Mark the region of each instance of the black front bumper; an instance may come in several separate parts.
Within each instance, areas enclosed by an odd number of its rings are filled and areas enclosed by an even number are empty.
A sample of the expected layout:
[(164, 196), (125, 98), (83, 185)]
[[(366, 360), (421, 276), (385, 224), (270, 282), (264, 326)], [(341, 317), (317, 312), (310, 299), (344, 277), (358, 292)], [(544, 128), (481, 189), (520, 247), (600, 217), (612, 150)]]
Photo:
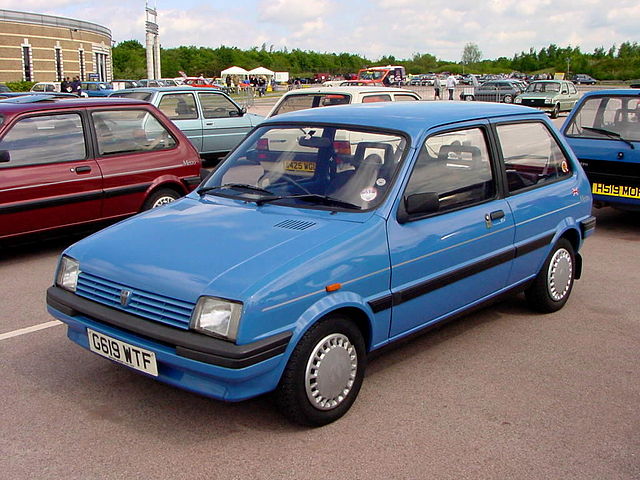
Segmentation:
[(210, 364), (233, 369), (240, 369), (261, 362), (284, 352), (292, 336), (292, 332), (284, 332), (250, 344), (240, 345), (194, 332), (156, 323), (106, 306), (81, 297), (58, 287), (52, 286), (47, 291), (46, 300), (49, 307), (71, 317), (82, 316), (94, 322), (104, 324), (174, 348), (177, 355)]

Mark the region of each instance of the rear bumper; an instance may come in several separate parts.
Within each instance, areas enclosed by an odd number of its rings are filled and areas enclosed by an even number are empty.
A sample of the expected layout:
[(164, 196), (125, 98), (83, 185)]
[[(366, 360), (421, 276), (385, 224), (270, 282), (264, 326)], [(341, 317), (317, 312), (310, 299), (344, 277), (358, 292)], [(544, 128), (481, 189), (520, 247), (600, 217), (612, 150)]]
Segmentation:
[(47, 308), (50, 314), (68, 325), (68, 338), (89, 351), (87, 327), (126, 343), (155, 352), (158, 366), (158, 376), (153, 378), (178, 387), (214, 398), (229, 401), (237, 401), (253, 397), (275, 389), (284, 366), (284, 354), (292, 334), (288, 332), (246, 345), (237, 345), (193, 332), (158, 324), (96, 303), (56, 287), (50, 287), (47, 292)]

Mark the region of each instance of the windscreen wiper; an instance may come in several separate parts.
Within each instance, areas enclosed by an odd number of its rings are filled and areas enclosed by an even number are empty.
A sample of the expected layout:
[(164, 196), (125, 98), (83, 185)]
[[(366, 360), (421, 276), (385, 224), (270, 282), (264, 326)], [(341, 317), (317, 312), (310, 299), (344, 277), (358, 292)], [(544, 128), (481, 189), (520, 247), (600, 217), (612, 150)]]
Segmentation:
[(604, 129), (592, 127), (585, 126), (581, 126), (582, 129), (595, 132), (609, 137), (615, 139), (622, 141), (628, 144), (632, 148), (630, 149), (635, 149), (634, 144), (629, 140), (622, 137), (619, 133)]
[(217, 190), (226, 189), (233, 189), (254, 192), (270, 196), (271, 197), (278, 198), (274, 193), (270, 191), (254, 185), (238, 183), (228, 183), (222, 185), (206, 187), (203, 187), (197, 190), (197, 193), (201, 196), (209, 192)]
[(260, 205), (269, 202), (285, 199), (297, 199), (313, 203), (319, 203), (330, 206), (334, 206), (344, 208), (361, 210), (362, 208), (359, 206), (349, 202), (343, 201), (327, 195), (315, 194), (308, 194), (291, 195), (279, 196), (274, 196), (270, 198), (257, 199), (256, 204)]

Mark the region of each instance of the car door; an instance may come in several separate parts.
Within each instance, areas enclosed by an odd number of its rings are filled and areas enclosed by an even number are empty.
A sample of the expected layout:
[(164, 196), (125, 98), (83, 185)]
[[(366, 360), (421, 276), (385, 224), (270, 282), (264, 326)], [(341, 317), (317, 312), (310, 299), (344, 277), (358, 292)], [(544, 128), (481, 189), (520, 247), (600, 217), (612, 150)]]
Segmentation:
[(157, 99), (157, 105), (160, 111), (173, 121), (178, 128), (183, 132), (199, 152), (203, 153), (203, 130), (202, 119), (197, 107), (194, 92), (180, 92), (178, 93), (159, 93)]
[(215, 92), (198, 92), (197, 96), (202, 110), (203, 124), (202, 153), (226, 152), (232, 150), (244, 137), (252, 127), (249, 117), (244, 115), (240, 107), (224, 94)]
[(535, 275), (548, 253), (555, 234), (560, 224), (565, 222), (567, 209), (580, 203), (580, 195), (589, 195), (589, 191), (580, 191), (578, 178), (568, 156), (559, 143), (549, 124), (539, 119), (498, 124), (495, 128), (501, 157), (505, 168), (507, 199), (515, 224), (515, 234), (514, 243), (516, 254), (508, 281), (509, 285), (516, 284)]
[(496, 163), (490, 152), (488, 123), (479, 124), (465, 125), (432, 134), (419, 148), (419, 152), (398, 207), (398, 216), (392, 215), (388, 223), (388, 237), (392, 269), (391, 287), (393, 303), (390, 337), (398, 336), (462, 310), (505, 288), (513, 256), (514, 221), (508, 203), (498, 194), (500, 174), (496, 174)]
[(85, 135), (86, 127), (81, 111), (66, 112), (24, 115), (8, 126), (0, 139), (0, 150), (8, 153), (0, 167), (0, 237), (4, 237), (82, 223), (99, 218), (102, 195), (102, 180), (100, 171), (88, 148)]
[(163, 175), (179, 178), (183, 176), (183, 163), (176, 153), (177, 142), (164, 125), (147, 108), (138, 107), (134, 108), (117, 108), (96, 110), (89, 112), (95, 132), (96, 157), (102, 171), (104, 192), (103, 217), (110, 218), (136, 213), (141, 210), (147, 191)]

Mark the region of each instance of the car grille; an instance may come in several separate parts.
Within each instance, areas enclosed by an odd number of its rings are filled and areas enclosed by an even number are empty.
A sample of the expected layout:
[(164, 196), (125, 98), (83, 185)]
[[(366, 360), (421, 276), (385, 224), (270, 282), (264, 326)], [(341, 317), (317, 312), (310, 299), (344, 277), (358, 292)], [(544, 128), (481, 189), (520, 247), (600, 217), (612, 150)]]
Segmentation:
[(525, 106), (538, 107), (544, 107), (545, 105), (545, 99), (529, 99), (523, 98), (521, 104)]
[[(76, 293), (80, 296), (122, 311), (157, 322), (188, 330), (192, 312), (194, 308), (194, 304), (136, 289), (130, 288), (124, 285), (113, 282), (85, 272), (81, 272), (78, 281)], [(131, 293), (125, 305), (121, 304), (121, 297), (123, 290), (127, 290)]]

